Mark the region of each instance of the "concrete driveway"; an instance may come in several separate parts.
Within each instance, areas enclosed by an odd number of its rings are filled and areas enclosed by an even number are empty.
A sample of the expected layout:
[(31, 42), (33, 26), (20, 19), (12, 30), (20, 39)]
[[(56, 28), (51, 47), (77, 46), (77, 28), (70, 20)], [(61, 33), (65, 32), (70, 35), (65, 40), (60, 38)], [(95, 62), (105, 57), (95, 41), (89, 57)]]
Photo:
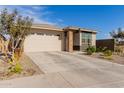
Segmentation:
[(29, 77), (13, 79), (14, 80), (1, 81), (0, 83), (0, 87), (50, 87), (48, 88), (55, 87), (124, 87), (124, 66), (119, 64), (113, 63), (99, 59), (93, 58), (75, 53), (59, 52), (39, 52), (35, 53), (27, 53), (27, 54), (40, 68), (45, 74)]

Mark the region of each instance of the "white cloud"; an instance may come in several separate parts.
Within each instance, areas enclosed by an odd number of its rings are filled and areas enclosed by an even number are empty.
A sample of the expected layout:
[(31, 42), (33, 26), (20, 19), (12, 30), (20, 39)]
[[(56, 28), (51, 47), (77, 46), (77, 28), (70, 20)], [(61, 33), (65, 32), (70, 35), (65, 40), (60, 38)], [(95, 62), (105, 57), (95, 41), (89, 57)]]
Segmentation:
[(36, 23), (43, 24), (41, 23), (46, 24), (55, 24), (45, 19), (44, 16), (47, 15), (51, 14), (52, 12), (45, 10), (47, 8), (44, 6), (0, 6), (0, 10), (5, 9), (3, 8), (7, 8), (10, 12), (14, 10), (12, 9), (17, 9), (18, 10), (20, 15), (27, 16), (28, 16), (34, 19), (34, 23)]
[(107, 34), (104, 34), (104, 37), (109, 39), (112, 38), (109, 33), (105, 33)]
[(63, 21), (64, 23), (63, 19), (59, 18), (56, 18), (52, 19), (51, 16), (52, 15), (53, 17), (54, 13), (53, 11), (49, 11), (48, 7), (49, 9), (49, 7), (37, 5), (31, 5), (33, 6), (29, 5), (24, 6), (26, 5), (12, 5), (6, 6), (0, 5), (0, 11), (5, 8), (7, 8), (9, 12), (11, 12), (15, 9), (17, 9), (18, 10), (20, 15), (24, 16), (28, 16), (34, 19), (34, 22), (32, 23), (37, 24), (50, 24), (60, 26), (64, 26)]

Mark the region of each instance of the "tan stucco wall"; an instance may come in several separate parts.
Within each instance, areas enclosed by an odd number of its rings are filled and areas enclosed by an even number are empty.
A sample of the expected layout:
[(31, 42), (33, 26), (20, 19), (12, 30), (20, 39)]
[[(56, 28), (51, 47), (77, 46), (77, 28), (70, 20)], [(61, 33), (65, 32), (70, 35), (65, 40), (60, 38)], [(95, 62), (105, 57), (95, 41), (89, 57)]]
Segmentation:
[(67, 40), (66, 45), (68, 53), (69, 52), (73, 52), (73, 31), (69, 30), (67, 33)]
[(92, 46), (96, 46), (96, 34), (93, 33), (92, 36)]
[(52, 31), (48, 30), (41, 30), (43, 31), (36, 29), (32, 29), (31, 33), (33, 33), (27, 37), (24, 43), (24, 51), (27, 52), (32, 52), (47, 51), (62, 51), (64, 46), (63, 43), (64, 43), (63, 40), (63, 32)]
[(82, 39), (81, 41), (82, 37), (82, 36), (81, 32), (79, 33), (80, 39), (79, 37), (80, 41), (80, 47), (82, 44)]

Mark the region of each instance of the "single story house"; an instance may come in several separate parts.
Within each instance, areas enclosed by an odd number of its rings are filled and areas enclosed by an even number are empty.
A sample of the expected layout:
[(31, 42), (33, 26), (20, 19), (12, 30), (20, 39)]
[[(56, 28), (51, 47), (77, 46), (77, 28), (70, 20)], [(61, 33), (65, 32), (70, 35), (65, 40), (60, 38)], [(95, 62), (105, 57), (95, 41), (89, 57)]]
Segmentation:
[(64, 51), (73, 52), (74, 50), (81, 51), (85, 49), (86, 49), (89, 44), (93, 46), (97, 45), (96, 44), (96, 31), (91, 30), (77, 27), (73, 27), (69, 26), (71, 27), (60, 28), (52, 25), (46, 24), (36, 24), (31, 27), (31, 32), (29, 36), (28, 35), (24, 43), (24, 52), (31, 52), (48, 51)]

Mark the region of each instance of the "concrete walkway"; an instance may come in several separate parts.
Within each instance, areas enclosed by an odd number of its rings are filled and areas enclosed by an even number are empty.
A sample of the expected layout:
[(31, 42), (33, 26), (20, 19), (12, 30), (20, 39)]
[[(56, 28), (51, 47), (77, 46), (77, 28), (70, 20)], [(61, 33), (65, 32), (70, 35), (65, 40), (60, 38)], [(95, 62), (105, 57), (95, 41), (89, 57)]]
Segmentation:
[(89, 57), (87, 56), (81, 55), (74, 53), (73, 54), (65, 52), (38, 52), (36, 53), (27, 53), (27, 54), (40, 68), (45, 74), (35, 76), (20, 78), (10, 80), (0, 81), (0, 87), (46, 87), (50, 88), (55, 87), (59, 88), (63, 87), (67, 88), (65, 87), (124, 87), (124, 66), (119, 64), (113, 63), (106, 61), (94, 58)]

